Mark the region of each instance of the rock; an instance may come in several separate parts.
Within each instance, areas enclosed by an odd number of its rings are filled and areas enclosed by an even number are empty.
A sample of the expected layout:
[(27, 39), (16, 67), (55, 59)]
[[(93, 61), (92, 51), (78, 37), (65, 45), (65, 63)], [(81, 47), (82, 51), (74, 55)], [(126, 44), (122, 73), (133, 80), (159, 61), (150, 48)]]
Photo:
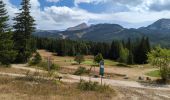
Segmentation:
[(151, 78), (150, 77), (146, 77), (147, 82), (148, 81), (151, 81)]
[(139, 75), (138, 80), (144, 80), (144, 78), (140, 76)]
[(97, 75), (94, 75), (94, 78), (99, 78), (101, 76)]

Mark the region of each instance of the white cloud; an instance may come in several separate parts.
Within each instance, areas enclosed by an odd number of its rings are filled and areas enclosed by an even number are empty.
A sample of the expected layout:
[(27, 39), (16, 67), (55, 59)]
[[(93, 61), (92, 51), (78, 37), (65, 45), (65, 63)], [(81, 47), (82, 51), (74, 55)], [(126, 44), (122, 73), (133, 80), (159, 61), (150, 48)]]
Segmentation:
[(59, 0), (45, 0), (48, 2), (56, 2), (54, 3), (61, 1)]
[(76, 6), (77, 6), (81, 3), (91, 3), (95, 4), (104, 3), (112, 0), (74, 0), (75, 7)]
[[(84, 9), (80, 9), (79, 7), (68, 7), (64, 6), (60, 7), (56, 6), (52, 6), (48, 7), (40, 8), (41, 4), (40, 4), (39, 0), (31, 0), (30, 2), (32, 7), (31, 9), (31, 13), (34, 18), (35, 18), (38, 30), (39, 29), (45, 29), (50, 30), (50, 29), (54, 30), (63, 29), (79, 24), (83, 22), (90, 23), (90, 24), (103, 23), (107, 22), (110, 23), (114, 23), (121, 24), (127, 27), (139, 27), (139, 25), (145, 25), (157, 20), (161, 18), (170, 18), (170, 11), (166, 10), (164, 10), (163, 9), (163, 5), (167, 5), (170, 4), (170, 0), (167, 1), (169, 2), (165, 2), (165, 0), (156, 0), (158, 3), (155, 2), (155, 0), (142, 0), (134, 0), (110, 0), (116, 2), (111, 6), (115, 7), (116, 7), (117, 4), (123, 6), (124, 6), (129, 10), (122, 12), (113, 12), (113, 11), (102, 13), (95, 13), (89, 12)], [(4, 0), (4, 1), (7, 5), (6, 4), (11, 20), (15, 15), (14, 13), (18, 12), (19, 8), (13, 5), (8, 1), (10, 0)], [(109, 2), (109, 0), (74, 0), (78, 4), (83, 2), (90, 3), (96, 3)], [(160, 8), (158, 8), (163, 10), (161, 10), (154, 10), (155, 4), (158, 4)], [(111, 7), (107, 8), (111, 9)]]
[(2, 1), (6, 4), (6, 8), (8, 12), (9, 17), (10, 21), (9, 19), (9, 24), (11, 24), (11, 27), (13, 22), (12, 20), (16, 13), (18, 13), (19, 9), (18, 11), (18, 8), (10, 3), (10, 0), (4, 0)]

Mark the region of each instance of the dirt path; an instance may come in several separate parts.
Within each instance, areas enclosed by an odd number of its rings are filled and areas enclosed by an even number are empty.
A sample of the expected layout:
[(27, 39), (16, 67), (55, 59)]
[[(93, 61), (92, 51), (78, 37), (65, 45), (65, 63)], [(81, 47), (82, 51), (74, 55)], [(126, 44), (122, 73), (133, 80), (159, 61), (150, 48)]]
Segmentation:
[(39, 71), (37, 72), (42, 72), (43, 73), (48, 71), (46, 71), (34, 68), (29, 67), (28, 68), (26, 64), (12, 64), (11, 67), (14, 68), (19, 69), (28, 70), (34, 72)]
[[(107, 84), (113, 86), (129, 87), (142, 88), (147, 89), (151, 89), (166, 90), (170, 90), (170, 85), (161, 85), (153, 86), (142, 84), (138, 82), (132, 81), (125, 81), (117, 80), (107, 79), (103, 79), (103, 84)], [(37, 71), (37, 69), (33, 68), (24, 67), (27, 65), (20, 64), (18, 65), (12, 65), (13, 68), (23, 69), (25, 70), (29, 70), (35, 72)], [(80, 76), (72, 75), (66, 74), (68, 75), (62, 74), (60, 75), (65, 76), (66, 76), (70, 78), (71, 79), (66, 81), (73, 82), (71, 81), (75, 82), (78, 82), (80, 80)], [(91, 81), (96, 81), (100, 83), (101, 81), (101, 79), (99, 78), (91, 78), (90, 77)], [(81, 76), (81, 79), (88, 81), (89, 81), (89, 77)], [(43, 70), (42, 70), (38, 70), (40, 72), (48, 72)]]
[(117, 95), (117, 100), (170, 100), (170, 90), (160, 90), (146, 89), (136, 88), (120, 87), (115, 87), (113, 88), (117, 91), (118, 97)]
[[(129, 87), (139, 88), (148, 89), (165, 90), (170, 90), (170, 85), (158, 85), (154, 86), (142, 84), (138, 82), (132, 81), (124, 81), (116, 80), (108, 79), (104, 79), (102, 80), (103, 84), (107, 84), (113, 86)], [(80, 80), (80, 76), (72, 75), (68, 75), (69, 77), (75, 80)], [(91, 78), (91, 81), (95, 81), (101, 83), (101, 78)], [(88, 81), (89, 81), (89, 77), (81, 76), (81, 79)]]

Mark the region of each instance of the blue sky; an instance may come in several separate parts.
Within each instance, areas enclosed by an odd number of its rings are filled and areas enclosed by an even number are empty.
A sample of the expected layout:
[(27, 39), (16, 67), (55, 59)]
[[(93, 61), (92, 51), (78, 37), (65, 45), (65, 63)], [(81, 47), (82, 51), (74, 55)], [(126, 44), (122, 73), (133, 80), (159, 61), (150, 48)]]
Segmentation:
[[(84, 22), (88, 24), (109, 23), (119, 24), (125, 27), (130, 28), (136, 28), (149, 25), (150, 24), (159, 19), (164, 18), (170, 18), (170, 0), (30, 0), (31, 6), (32, 6), (31, 10), (31, 14), (34, 18), (36, 21), (36, 26), (38, 29), (51, 30), (62, 30), (67, 28)], [(2, 0), (7, 4), (6, 6), (9, 13), (11, 19), (13, 19), (11, 18), (15, 16), (15, 13), (20, 12), (19, 11), (21, 0)], [(12, 24), (12, 20), (11, 20), (11, 24)]]

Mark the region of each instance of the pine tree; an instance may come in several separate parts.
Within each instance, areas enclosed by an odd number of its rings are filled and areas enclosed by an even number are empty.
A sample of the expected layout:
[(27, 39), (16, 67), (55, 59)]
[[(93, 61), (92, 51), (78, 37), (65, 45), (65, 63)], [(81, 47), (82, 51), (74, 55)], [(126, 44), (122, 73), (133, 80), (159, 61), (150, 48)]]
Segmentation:
[(123, 47), (123, 44), (120, 45), (120, 49), (119, 53), (120, 57), (119, 57), (118, 61), (122, 63), (127, 63), (129, 52), (129, 50), (128, 49)]
[(5, 65), (9, 65), (15, 58), (16, 53), (13, 49), (12, 33), (11, 33), (9, 29), (10, 29), (7, 23), (8, 19), (7, 12), (5, 8), (5, 4), (1, 1), (0, 2), (0, 63)]
[(111, 45), (110, 53), (109, 54), (111, 59), (116, 60), (119, 58), (120, 45), (121, 43), (117, 41), (113, 41)]
[(129, 38), (127, 43), (126, 46), (129, 51), (129, 54), (127, 60), (127, 64), (134, 64), (134, 58), (133, 51), (133, 47), (131, 41), (131, 39)]
[(135, 62), (139, 64), (143, 64), (147, 63), (147, 58), (148, 60), (147, 53), (150, 52), (150, 48), (149, 39), (144, 37), (143, 37), (140, 42), (136, 47), (135, 54)]
[(130, 49), (129, 54), (127, 60), (127, 64), (131, 65), (134, 64), (134, 59), (132, 51)]
[(18, 54), (16, 58), (16, 62), (27, 62), (29, 59), (34, 50), (33, 49), (31, 43), (32, 43), (31, 40), (32, 40), (31, 37), (32, 32), (35, 30), (34, 24), (34, 20), (32, 16), (30, 14), (30, 10), (31, 6), (30, 4), (30, 0), (22, 0), (21, 6), (22, 6), (20, 10), (20, 13), (17, 13), (17, 15), (14, 19), (15, 22), (13, 28), (14, 26), (15, 31), (14, 35), (15, 49), (17, 50)]

